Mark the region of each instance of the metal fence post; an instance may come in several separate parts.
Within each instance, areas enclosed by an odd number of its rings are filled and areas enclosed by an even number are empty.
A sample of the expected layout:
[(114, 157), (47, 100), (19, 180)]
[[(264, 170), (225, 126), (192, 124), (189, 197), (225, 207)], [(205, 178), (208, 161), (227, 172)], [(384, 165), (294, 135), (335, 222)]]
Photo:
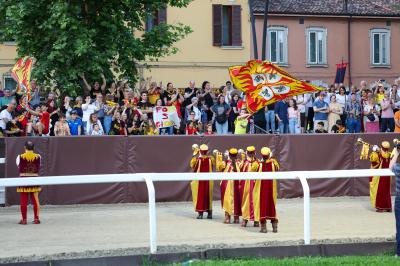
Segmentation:
[(303, 189), (304, 209), (304, 244), (309, 246), (310, 242), (311, 235), (310, 210), (310, 191), (309, 186), (307, 180), (304, 176), (298, 176), (299, 179), (301, 183)]
[(145, 180), (148, 192), (149, 210), (149, 223), (150, 243), (150, 253), (154, 254), (155, 253), (157, 252), (157, 233), (156, 214), (155, 195), (155, 191), (153, 182), (150, 176), (145, 176), (144, 178)]

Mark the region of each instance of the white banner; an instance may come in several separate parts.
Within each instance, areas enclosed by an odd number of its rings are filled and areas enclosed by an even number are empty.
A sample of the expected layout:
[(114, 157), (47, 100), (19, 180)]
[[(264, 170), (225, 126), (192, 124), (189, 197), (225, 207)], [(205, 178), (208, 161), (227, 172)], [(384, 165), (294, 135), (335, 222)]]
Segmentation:
[(179, 127), (180, 123), (180, 120), (176, 110), (175, 106), (157, 106), (153, 108), (153, 119), (157, 128), (169, 127), (175, 125)]

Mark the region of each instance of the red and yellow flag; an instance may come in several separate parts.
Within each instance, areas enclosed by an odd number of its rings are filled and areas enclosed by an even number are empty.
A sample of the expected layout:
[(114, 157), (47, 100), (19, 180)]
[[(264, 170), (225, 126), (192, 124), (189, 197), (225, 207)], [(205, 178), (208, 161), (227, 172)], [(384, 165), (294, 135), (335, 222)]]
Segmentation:
[(34, 59), (31, 57), (23, 57), (25, 58), (20, 58), (16, 63), (11, 72), (11, 74), (13, 78), (17, 83), (17, 93), (27, 96), (28, 100), (28, 102), (31, 98), (30, 92), (31, 92), (30, 80), (31, 76), (31, 72), (33, 64)]
[(325, 90), (320, 88), (299, 80), (294, 77), (276, 65), (268, 61), (252, 60), (243, 66), (233, 66), (229, 68), (229, 73), (234, 86), (246, 94), (246, 100), (247, 108), (250, 113), (254, 113), (266, 106), (289, 97), (316, 91)]

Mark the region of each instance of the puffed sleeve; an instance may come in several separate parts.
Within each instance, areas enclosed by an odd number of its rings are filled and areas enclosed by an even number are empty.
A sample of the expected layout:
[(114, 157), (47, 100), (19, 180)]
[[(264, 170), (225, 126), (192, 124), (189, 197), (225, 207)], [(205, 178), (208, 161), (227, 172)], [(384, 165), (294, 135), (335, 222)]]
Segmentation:
[(194, 171), (197, 166), (197, 158), (195, 157), (193, 157), (190, 162), (190, 166)]
[(379, 156), (377, 152), (372, 152), (370, 155), (370, 162), (377, 163), (375, 162), (379, 162)]

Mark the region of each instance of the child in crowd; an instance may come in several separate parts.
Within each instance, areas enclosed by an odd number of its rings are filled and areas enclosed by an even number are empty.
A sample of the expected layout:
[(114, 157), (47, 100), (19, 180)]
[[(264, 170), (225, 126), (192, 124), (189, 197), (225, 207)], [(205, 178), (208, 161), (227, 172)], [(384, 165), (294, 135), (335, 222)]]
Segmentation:
[(328, 133), (324, 128), (324, 122), (321, 121), (317, 123), (317, 130), (316, 128), (315, 133)]

